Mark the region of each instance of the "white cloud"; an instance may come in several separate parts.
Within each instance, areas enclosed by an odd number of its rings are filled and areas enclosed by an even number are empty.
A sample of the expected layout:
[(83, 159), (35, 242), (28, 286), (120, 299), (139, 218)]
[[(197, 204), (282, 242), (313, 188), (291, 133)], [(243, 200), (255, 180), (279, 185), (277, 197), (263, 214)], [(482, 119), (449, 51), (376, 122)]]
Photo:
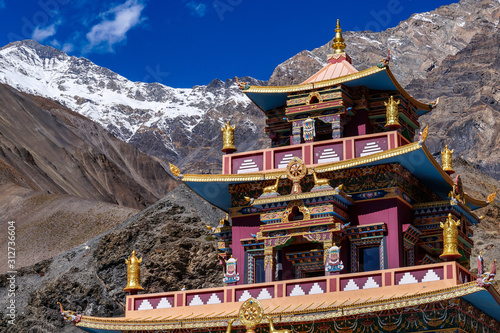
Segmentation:
[(203, 17), (206, 13), (206, 9), (207, 9), (206, 5), (202, 3), (198, 3), (194, 1), (190, 1), (185, 5), (190, 11), (193, 16)]
[(74, 49), (74, 45), (71, 43), (65, 43), (62, 48), (62, 51), (66, 53), (72, 52)]
[(41, 42), (47, 38), (56, 34), (56, 26), (57, 25), (53, 24), (44, 28), (40, 28), (38, 25), (33, 32), (32, 37), (35, 40)]
[(140, 17), (141, 13), (144, 8), (144, 5), (136, 0), (127, 0), (126, 2), (113, 8), (106, 12), (101, 14), (103, 21), (93, 26), (86, 36), (89, 42), (84, 51), (89, 52), (96, 49), (106, 50), (104, 51), (112, 52), (115, 44), (126, 40), (126, 33), (132, 28), (144, 20)]

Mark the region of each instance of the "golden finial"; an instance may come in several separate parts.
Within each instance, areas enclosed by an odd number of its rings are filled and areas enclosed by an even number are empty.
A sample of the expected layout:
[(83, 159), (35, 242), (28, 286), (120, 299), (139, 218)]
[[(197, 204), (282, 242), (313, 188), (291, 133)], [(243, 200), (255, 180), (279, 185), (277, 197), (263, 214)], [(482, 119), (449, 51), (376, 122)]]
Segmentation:
[(132, 294), (136, 294), (140, 290), (144, 290), (140, 285), (140, 263), (142, 262), (142, 258), (138, 259), (134, 250), (129, 258), (124, 261), (127, 265), (127, 286), (123, 290)]
[(487, 203), (490, 203), (494, 201), (496, 196), (496, 192), (493, 192), (495, 193), (490, 193), (492, 194), (488, 195), (486, 202), (487, 200)]
[(455, 172), (452, 167), (452, 155), (454, 151), (455, 150), (450, 150), (448, 149), (448, 145), (446, 145), (444, 150), (441, 152), (442, 160), (442, 167), (445, 172), (451, 175), (451, 174), (455, 173)]
[(229, 122), (228, 120), (226, 126), (221, 128), (221, 130), (223, 133), (223, 146), (222, 151), (228, 154), (235, 152), (237, 150), (234, 144), (234, 132), (235, 126), (231, 126)]
[(335, 31), (336, 32), (335, 37), (333, 41), (332, 47), (334, 50), (335, 54), (345, 53), (344, 52), (344, 48), (345, 50), (346, 45), (343, 38), (341, 34), (342, 30), (340, 26), (339, 19), (337, 19), (337, 23)]
[(400, 100), (395, 101), (393, 96), (390, 96), (388, 102), (383, 102), (386, 107), (386, 122), (385, 127), (387, 128), (396, 129), (401, 127), (400, 123), (399, 122), (399, 114), (398, 105), (400, 104)]
[(427, 139), (429, 126), (430, 125), (427, 125), (421, 133), (420, 143), (426, 142), (424, 141)]
[(440, 222), (440, 226), (443, 230), (443, 252), (439, 257), (448, 260), (454, 260), (460, 258), (462, 255), (458, 251), (458, 230), (457, 228), (460, 224), (460, 220), (455, 221), (452, 216), (450, 212), (447, 219), (444, 223)]
[(181, 176), (180, 175), (180, 171), (178, 167), (174, 165), (169, 162), (170, 171), (177, 177)]

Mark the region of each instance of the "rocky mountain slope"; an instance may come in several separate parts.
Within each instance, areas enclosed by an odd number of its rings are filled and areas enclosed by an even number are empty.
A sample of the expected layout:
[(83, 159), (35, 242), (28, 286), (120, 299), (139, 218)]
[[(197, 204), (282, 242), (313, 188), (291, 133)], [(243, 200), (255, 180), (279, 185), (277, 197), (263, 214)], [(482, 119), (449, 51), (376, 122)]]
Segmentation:
[[(421, 123), (430, 125), (428, 146), (436, 156), (446, 143), (455, 150), (455, 156), (463, 158), (495, 178), (500, 179), (500, 156), (497, 148), (500, 144), (498, 134), (500, 130), (500, 94), (498, 88), (500, 63), (498, 54), (500, 30), (499, 24), (500, 14), (500, 3), (495, 0), (462, 0), (458, 3), (444, 6), (430, 12), (414, 14), (394, 27), (378, 33), (364, 31), (343, 33), (347, 45), (346, 52), (352, 57), (354, 66), (359, 70), (373, 66), (386, 56), (388, 48), (391, 53), (391, 70), (410, 94), (423, 101), (432, 101), (440, 96), (440, 104), (437, 109), (420, 119)], [(301, 52), (278, 66), (273, 73), (269, 81), (269, 85), (283, 85), (300, 83), (324, 66), (327, 54), (331, 52), (330, 42), (314, 50)]]
[[(6, 85), (0, 84), (0, 211), (2, 215), (0, 230), (7, 231), (7, 221), (16, 221), (18, 243), (31, 245), (19, 247), (16, 262), (18, 267), (29, 265), (68, 250), (122, 222), (127, 218), (158, 200), (177, 184), (163, 168), (160, 162), (142, 153), (136, 148), (114, 137), (99, 125), (51, 100), (22, 93)], [(6, 251), (0, 255), (0, 272), (6, 271)], [(0, 232), (0, 244), (6, 244), (7, 232)]]
[[(100, 124), (121, 140), (132, 143), (146, 153), (177, 164), (187, 169), (211, 171), (219, 165), (221, 152), (203, 147), (222, 147), (222, 135), (219, 127), (229, 120), (238, 127), (239, 145), (240, 149), (260, 147), (262, 141), (248, 140), (261, 133), (256, 125), (263, 123), (260, 112), (239, 90), (235, 79), (224, 82), (216, 79), (207, 86), (198, 86), (188, 89), (177, 89), (154, 83), (132, 82), (108, 69), (98, 66), (84, 58), (71, 57), (63, 52), (48, 46), (43, 46), (33, 40), (12, 43), (0, 49), (0, 82), (6, 83), (22, 91), (52, 99)], [(245, 82), (266, 84), (250, 78), (244, 78)]]
[[(134, 249), (143, 260), (141, 267), (141, 283), (147, 292), (159, 292), (169, 290), (179, 290), (184, 286), (189, 289), (214, 287), (222, 285), (222, 268), (218, 265), (216, 241), (211, 237), (204, 225), (208, 224), (215, 226), (223, 215), (184, 186), (180, 186), (152, 206), (113, 229), (68, 252), (18, 271), (17, 278), (18, 290), (16, 301), (18, 317), (15, 326), (9, 325), (3, 311), (0, 311), (0, 331), (7, 333), (29, 332), (52, 333), (82, 332), (70, 324), (65, 324), (60, 316), (56, 302), (61, 302), (65, 308), (70, 308), (86, 315), (99, 316), (119, 316), (124, 314), (124, 306), (125, 294), (122, 289), (126, 286), (126, 266), (124, 261)], [(7, 286), (6, 274), (0, 277), (0, 308), (7, 308)]]

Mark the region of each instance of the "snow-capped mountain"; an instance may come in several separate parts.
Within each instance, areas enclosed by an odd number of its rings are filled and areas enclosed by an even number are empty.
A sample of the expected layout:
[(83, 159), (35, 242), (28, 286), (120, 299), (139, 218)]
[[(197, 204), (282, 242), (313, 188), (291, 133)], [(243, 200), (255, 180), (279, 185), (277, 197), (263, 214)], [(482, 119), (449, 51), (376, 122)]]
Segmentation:
[[(24, 92), (53, 99), (100, 124), (120, 139), (134, 144), (144, 151), (163, 159), (182, 164), (187, 160), (197, 159), (197, 153), (190, 155), (194, 151), (199, 151), (200, 146), (217, 146), (219, 140), (221, 145), (219, 126), (230, 120), (238, 126), (243, 119), (234, 113), (234, 109), (244, 113), (257, 113), (250, 101), (238, 88), (235, 79), (224, 82), (215, 80), (206, 86), (198, 86), (188, 89), (173, 88), (157, 83), (133, 82), (106, 68), (101, 67), (84, 58), (76, 58), (49, 46), (44, 46), (35, 41), (28, 40), (12, 43), (0, 49), (0, 82), (8, 84)], [(245, 131), (256, 131), (256, 126), (247, 120)], [(245, 81), (256, 81), (245, 77)], [(214, 156), (213, 162), (219, 159)]]

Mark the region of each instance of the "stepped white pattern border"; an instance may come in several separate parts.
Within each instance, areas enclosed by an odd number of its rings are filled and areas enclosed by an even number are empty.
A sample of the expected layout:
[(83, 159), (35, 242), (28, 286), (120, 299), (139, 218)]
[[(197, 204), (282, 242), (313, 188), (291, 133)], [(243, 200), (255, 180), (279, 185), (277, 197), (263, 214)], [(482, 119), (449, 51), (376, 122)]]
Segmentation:
[(321, 163), (334, 162), (340, 161), (340, 158), (333, 148), (327, 148), (323, 150), (319, 158), (318, 159), (317, 163)]
[(153, 307), (149, 301), (149, 300), (146, 299), (142, 301), (138, 309), (136, 310), (149, 310), (153, 309)]
[(245, 173), (256, 172), (260, 171), (258, 166), (255, 161), (251, 158), (247, 159), (245, 159), (241, 165), (239, 167), (237, 171), (237, 174), (241, 174)]
[(413, 275), (412, 272), (405, 272), (404, 274), (397, 283), (397, 285), (411, 284), (413, 283), (426, 282), (439, 281), (443, 279), (432, 269), (428, 269), (422, 279), (420, 280)]
[(376, 288), (380, 287), (380, 285), (370, 276), (363, 286), (362, 289), (367, 289)]
[(377, 142), (368, 142), (363, 149), (361, 155), (360, 153), (360, 157), (362, 157), (377, 153), (383, 151), (381, 147), (379, 146)]
[(278, 165), (278, 169), (282, 168), (286, 168), (289, 162), (293, 159), (294, 155), (291, 153), (287, 154), (285, 154), (281, 160)]
[(166, 308), (171, 308), (172, 306), (172, 304), (166, 299), (168, 298), (162, 297), (157, 307), (157, 309)]
[(260, 292), (256, 299), (259, 300), (267, 299), (271, 299), (273, 298), (272, 296), (267, 289), (268, 288), (263, 288)]
[(205, 305), (204, 304), (202, 300), (199, 295), (195, 295), (189, 304), (189, 306), (201, 305)]

